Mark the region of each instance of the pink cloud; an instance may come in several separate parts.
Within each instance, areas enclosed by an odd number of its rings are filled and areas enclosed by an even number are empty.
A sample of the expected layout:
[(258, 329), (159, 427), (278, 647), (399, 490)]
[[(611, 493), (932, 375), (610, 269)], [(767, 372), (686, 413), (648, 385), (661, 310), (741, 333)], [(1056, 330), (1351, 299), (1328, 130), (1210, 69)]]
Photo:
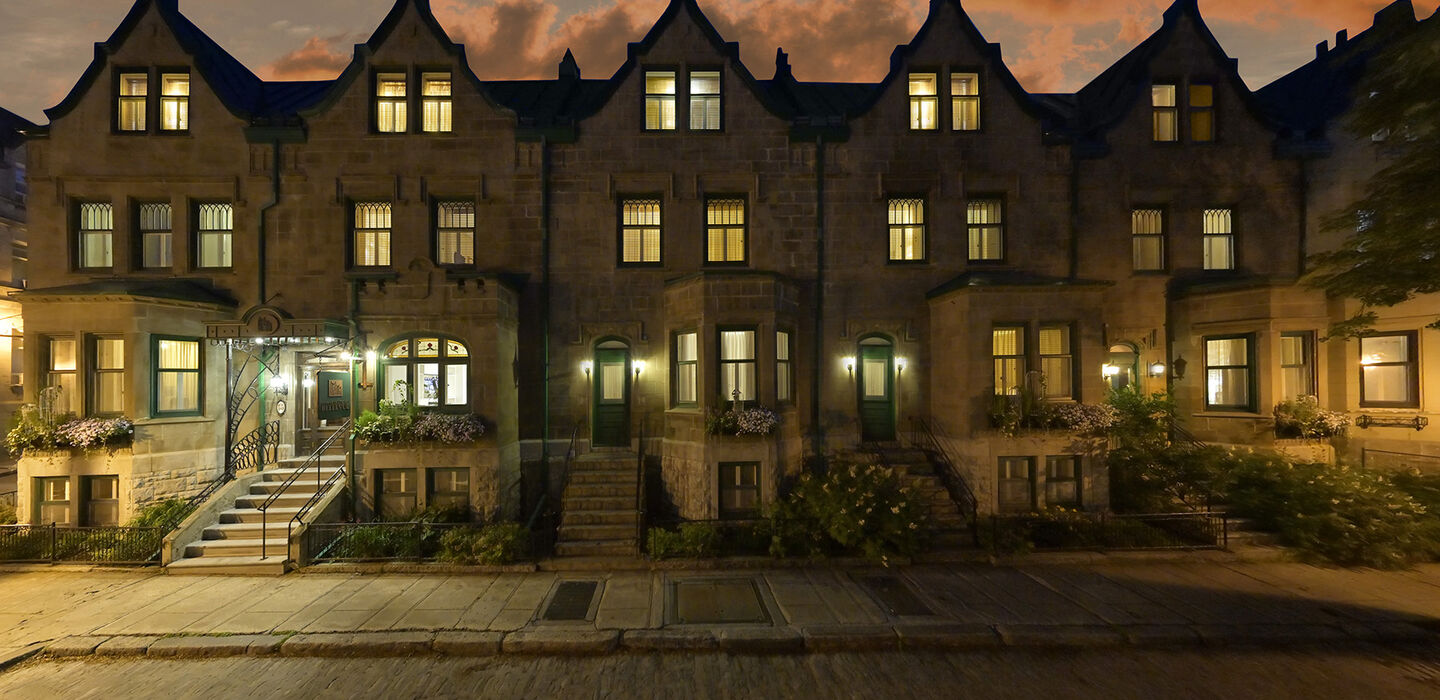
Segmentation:
[(287, 54), (267, 66), (264, 71), (271, 80), (323, 80), (335, 78), (346, 66), (350, 60), (350, 54), (346, 50), (346, 35), (339, 35), (325, 38), (317, 36), (310, 37), (302, 47)]

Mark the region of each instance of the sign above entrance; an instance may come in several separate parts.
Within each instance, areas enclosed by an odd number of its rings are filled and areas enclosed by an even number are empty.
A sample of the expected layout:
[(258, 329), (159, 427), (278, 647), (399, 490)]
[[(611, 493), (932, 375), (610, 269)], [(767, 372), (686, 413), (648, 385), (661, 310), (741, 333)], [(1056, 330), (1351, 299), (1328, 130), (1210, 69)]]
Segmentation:
[(328, 319), (294, 319), (281, 309), (269, 306), (253, 307), (238, 320), (207, 323), (207, 337), (213, 340), (235, 339), (239, 340), (260, 339), (299, 343), (322, 342), (333, 342), (337, 338), (346, 338), (349, 334), (348, 326), (344, 322)]

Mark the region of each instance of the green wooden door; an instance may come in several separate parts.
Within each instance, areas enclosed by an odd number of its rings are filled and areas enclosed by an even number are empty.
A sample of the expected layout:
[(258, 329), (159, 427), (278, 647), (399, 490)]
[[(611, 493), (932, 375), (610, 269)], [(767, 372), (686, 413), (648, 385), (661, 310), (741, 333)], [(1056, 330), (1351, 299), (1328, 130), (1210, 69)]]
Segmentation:
[(893, 350), (891, 346), (866, 345), (861, 347), (857, 386), (859, 394), (862, 440), (868, 442), (895, 440), (895, 410), (894, 403)]
[(596, 446), (630, 446), (629, 430), (630, 361), (628, 349), (597, 349), (595, 353), (593, 385), (593, 410), (592, 443)]
[(350, 401), (351, 391), (348, 371), (318, 371), (316, 385), (317, 399), (316, 404), (318, 420), (342, 421), (350, 417)]

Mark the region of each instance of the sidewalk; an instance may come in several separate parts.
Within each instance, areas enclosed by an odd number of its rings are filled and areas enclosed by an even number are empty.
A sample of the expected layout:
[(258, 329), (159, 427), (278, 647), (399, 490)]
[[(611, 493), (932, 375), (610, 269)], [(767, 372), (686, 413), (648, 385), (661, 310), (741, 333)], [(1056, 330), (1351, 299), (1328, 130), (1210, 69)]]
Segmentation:
[(503, 653), (592, 654), (623, 650), (710, 650), (761, 653), (871, 649), (1030, 646), (1301, 644), (1329, 642), (1440, 642), (1440, 564), (1403, 572), (1328, 569), (1293, 563), (1191, 562), (1092, 564), (1053, 563), (1036, 556), (1020, 565), (938, 564), (894, 568), (826, 566), (740, 570), (587, 571), (480, 574), (358, 574), (306, 572), (279, 578), (169, 576), (157, 571), (35, 569), (0, 571), (0, 664), (42, 652), (55, 656), (107, 655), (204, 656), (275, 653), (299, 656), (386, 656), (437, 653), (476, 655)]

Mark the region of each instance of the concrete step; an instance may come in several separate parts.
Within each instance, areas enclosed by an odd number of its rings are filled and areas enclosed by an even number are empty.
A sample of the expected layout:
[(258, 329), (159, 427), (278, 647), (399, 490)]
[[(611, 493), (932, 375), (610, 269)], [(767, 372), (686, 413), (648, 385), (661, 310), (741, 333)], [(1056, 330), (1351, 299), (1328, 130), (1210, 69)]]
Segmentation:
[(555, 555), (563, 557), (633, 557), (637, 555), (638, 549), (636, 539), (629, 539), (603, 540), (579, 542), (557, 542), (555, 546)]
[(636, 498), (638, 485), (633, 483), (629, 484), (610, 484), (606, 483), (600, 484), (572, 484), (566, 489), (565, 500), (575, 497), (587, 498), (592, 497), (628, 497), (632, 499)]
[(278, 533), (283, 536), (288, 523), (270, 523), (267, 528), (262, 528), (261, 523), (219, 523), (206, 527), (202, 534), (202, 540), (245, 540), (249, 539), (258, 540), (262, 538), (262, 534), (271, 539)]
[(627, 496), (567, 496), (563, 501), (563, 507), (566, 512), (597, 510), (618, 510), (633, 509), (636, 505), (636, 497), (633, 493)]
[(638, 474), (633, 470), (627, 471), (576, 471), (569, 478), (569, 485), (592, 484), (627, 484), (632, 486), (638, 482)]
[[(258, 523), (262, 521), (262, 513), (254, 509), (237, 508), (222, 511), (218, 519), (218, 523)], [(291, 520), (299, 511), (299, 507), (281, 507), (277, 505), (269, 509), (264, 515), (264, 519), (273, 525), (278, 522), (283, 525)]]
[(183, 575), (225, 575), (248, 576), (278, 576), (286, 573), (287, 565), (285, 556), (273, 556), (263, 559), (257, 556), (249, 557), (214, 557), (186, 558), (174, 561), (166, 567), (166, 574)]
[[(251, 485), (250, 494), (267, 494), (281, 491), (286, 486), (284, 481), (260, 481)], [(303, 490), (312, 493), (316, 490), (316, 481), (312, 478), (302, 478), (289, 485), (289, 491), (298, 491)], [(326, 479), (322, 478), (320, 486), (324, 486)]]
[[(315, 494), (312, 484), (310, 489), (302, 491), (295, 490), (276, 496), (270, 508), (299, 508), (309, 501)], [(265, 493), (237, 497), (234, 504), (236, 509), (253, 509), (258, 508), (273, 496)]]
[(634, 510), (603, 510), (595, 509), (593, 510), (566, 510), (562, 516), (563, 522), (567, 525), (626, 525), (632, 529), (639, 523), (639, 513)]
[[(263, 472), (261, 481), (269, 483), (283, 483), (297, 472), (293, 469), (276, 469)], [(307, 481), (315, 484), (315, 469), (311, 468), (302, 471), (296, 482)], [(336, 467), (323, 467), (319, 470), (322, 483), (342, 469)]]
[(565, 542), (611, 540), (628, 538), (635, 539), (637, 531), (635, 522), (628, 524), (573, 524), (562, 516), (562, 524), (559, 531), (558, 539)]
[(284, 528), (277, 528), (278, 532), (271, 532), (269, 538), (263, 541), (259, 538), (248, 539), (197, 540), (185, 546), (185, 558), (195, 558), (261, 556), (263, 544), (270, 557), (286, 558), (288, 551), (286, 535)]

